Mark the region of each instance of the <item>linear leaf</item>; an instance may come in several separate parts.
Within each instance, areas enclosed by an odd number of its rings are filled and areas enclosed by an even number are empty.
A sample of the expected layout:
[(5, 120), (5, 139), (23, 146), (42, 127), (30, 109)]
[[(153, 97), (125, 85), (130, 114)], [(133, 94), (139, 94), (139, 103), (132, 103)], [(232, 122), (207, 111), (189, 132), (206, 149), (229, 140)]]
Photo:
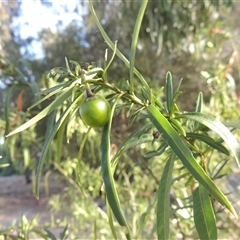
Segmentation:
[(197, 231), (200, 239), (209, 240), (213, 240), (217, 239), (217, 230), (214, 212), (212, 206), (209, 195), (208, 191), (201, 185), (195, 189), (195, 190), (193, 194), (193, 204), (194, 220)]
[(237, 216), (235, 211), (231, 204), (222, 192), (218, 188), (204, 171), (197, 162), (189, 148), (186, 145), (184, 141), (177, 133), (173, 128), (168, 121), (160, 112), (156, 107), (151, 105), (147, 107), (148, 114), (150, 119), (153, 124), (158, 130), (162, 134), (162, 138), (168, 143), (172, 150), (182, 162), (185, 167), (186, 167), (196, 180), (206, 188), (209, 192), (209, 193), (213, 195), (219, 203), (223, 205), (235, 216)]
[(137, 18), (135, 24), (134, 31), (133, 31), (131, 47), (130, 54), (130, 82), (131, 90), (133, 90), (133, 80), (134, 74), (135, 58), (137, 46), (137, 44), (139, 33), (141, 26), (142, 20), (144, 16), (145, 11), (148, 3), (148, 1), (142, 1), (140, 8), (138, 12)]
[(58, 120), (53, 127), (51, 131), (47, 137), (44, 143), (41, 154), (38, 164), (37, 168), (36, 177), (35, 193), (37, 198), (39, 198), (39, 188), (42, 170), (44, 162), (44, 159), (51, 142), (55, 135), (59, 129), (70, 112), (71, 112), (75, 105), (79, 100), (80, 97), (81, 99), (81, 94), (79, 97), (75, 99), (75, 101), (71, 103), (69, 107), (62, 113)]
[[(108, 36), (104, 29), (103, 28), (97, 16), (93, 6), (93, 0), (89, 0), (89, 8), (91, 12), (95, 22), (105, 41), (112, 50), (114, 51), (115, 45)], [(147, 82), (145, 80), (139, 71), (135, 68), (134, 69), (134, 73), (139, 79), (144, 86), (150, 89)], [(117, 49), (116, 50), (116, 54), (124, 63), (127, 67), (130, 67), (130, 64), (127, 58)]]
[(50, 92), (50, 93), (45, 96), (38, 101), (28, 108), (28, 110), (30, 110), (41, 103), (47, 99), (48, 99), (52, 96), (56, 94), (60, 91), (62, 91), (62, 88), (64, 87), (60, 88), (59, 88)]
[(170, 72), (167, 72), (166, 79), (165, 89), (166, 99), (167, 109), (169, 113), (171, 113), (173, 104), (173, 89), (172, 76)]
[(145, 212), (141, 215), (139, 220), (138, 223), (138, 235), (142, 232), (146, 222), (149, 217), (152, 210), (155, 207), (157, 200), (156, 194), (153, 201), (153, 202), (149, 204)]
[(142, 133), (139, 137), (139, 134), (144, 132), (144, 131), (150, 127), (151, 127), (151, 124), (147, 124), (142, 128), (137, 130), (128, 136), (121, 144), (118, 149), (118, 150), (113, 159), (112, 162), (113, 169), (115, 169), (115, 168), (117, 164), (119, 159), (123, 153), (124, 152), (133, 147), (139, 144), (152, 141), (153, 137), (149, 135), (142, 136)]
[(168, 146), (169, 145), (165, 142), (163, 142), (157, 150), (146, 152), (148, 153), (145, 153), (144, 157), (147, 158), (151, 158), (157, 156), (159, 156), (164, 153), (166, 149)]
[(201, 112), (202, 111), (203, 103), (203, 95), (201, 91), (198, 95), (196, 106), (196, 108), (195, 112)]
[(8, 137), (15, 134), (20, 132), (28, 128), (39, 121), (43, 118), (48, 115), (60, 105), (70, 96), (71, 96), (72, 90), (72, 88), (70, 88), (65, 92), (64, 92), (57, 98), (48, 106), (45, 108), (39, 113), (28, 121), (11, 132), (7, 135), (5, 136)]
[(67, 229), (68, 231), (68, 223), (60, 234), (60, 239), (63, 240), (67, 240), (68, 238)]
[(192, 113), (185, 113), (177, 117), (182, 118), (184, 118), (193, 120), (198, 122), (206, 126), (219, 135), (225, 142), (228, 146), (232, 152), (235, 158), (239, 168), (240, 168), (240, 146), (236, 139), (227, 127), (218, 120), (210, 116), (200, 113), (194, 112), (190, 112)]
[(58, 91), (62, 91), (60, 90), (68, 84), (69, 83), (64, 82), (64, 83), (59, 84), (50, 88), (48, 88), (39, 92), (36, 93), (36, 95), (39, 95), (37, 96), (48, 94), (52, 92), (57, 93)]
[(51, 239), (52, 240), (57, 240), (57, 239), (51, 231), (46, 228), (43, 229), (47, 232), (47, 237)]
[(219, 142), (216, 141), (212, 138), (206, 135), (201, 134), (197, 133), (187, 133), (186, 136), (190, 138), (196, 139), (206, 143), (207, 144), (213, 148), (227, 155), (229, 155), (229, 153), (228, 149)]
[(172, 172), (174, 164), (175, 154), (172, 154), (168, 160), (164, 168), (161, 179), (160, 181), (157, 196), (158, 194), (157, 211), (157, 231), (158, 239), (169, 239), (169, 231), (170, 201), (170, 190), (172, 182)]
[[(120, 203), (114, 180), (113, 176), (114, 172), (111, 166), (110, 151), (110, 139), (111, 125), (111, 121), (109, 121), (103, 128), (102, 136), (101, 141), (101, 171), (106, 193), (107, 199), (108, 202), (115, 217), (120, 225), (126, 227), (128, 232), (126, 235), (127, 239), (132, 239), (128, 225), (123, 213)], [(110, 119), (112, 119), (117, 100), (116, 100), (113, 107), (112, 106), (111, 117)]]
[(117, 240), (117, 237), (116, 232), (114, 226), (112, 214), (112, 211), (107, 200), (106, 199), (107, 210), (107, 214), (110, 228), (112, 232), (112, 234), (115, 240)]

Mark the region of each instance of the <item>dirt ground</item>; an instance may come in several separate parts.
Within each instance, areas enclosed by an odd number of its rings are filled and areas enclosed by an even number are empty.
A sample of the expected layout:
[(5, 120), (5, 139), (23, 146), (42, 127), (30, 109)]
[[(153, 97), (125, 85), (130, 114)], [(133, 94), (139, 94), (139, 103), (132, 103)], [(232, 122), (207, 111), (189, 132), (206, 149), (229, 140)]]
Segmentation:
[[(7, 177), (0, 177), (0, 230), (10, 226), (15, 219), (18, 223), (20, 221), (23, 214), (30, 220), (37, 216), (40, 223), (49, 222), (50, 220), (49, 208), (47, 203), (49, 199), (52, 194), (59, 193), (63, 187), (63, 183), (59, 179), (52, 177), (49, 180), (49, 196), (47, 196), (42, 183), (40, 187), (40, 198), (38, 201), (32, 192), (32, 184), (26, 184), (25, 176), (9, 176)], [(51, 229), (54, 233), (58, 233), (60, 229)]]
[[(23, 214), (30, 220), (37, 216), (38, 222), (43, 227), (39, 228), (43, 231), (44, 223), (50, 222), (50, 216), (49, 211), (48, 200), (50, 199), (51, 195), (60, 193), (63, 187), (67, 185), (59, 179), (53, 176), (48, 180), (49, 186), (49, 195), (47, 196), (44, 188), (43, 183), (41, 183), (40, 190), (40, 200), (38, 201), (32, 192), (32, 184), (26, 184), (25, 176), (9, 176), (7, 177), (0, 177), (0, 231), (7, 227), (11, 226), (12, 222), (15, 220), (19, 222)], [(239, 198), (240, 180), (240, 173), (233, 175), (229, 177), (226, 186), (226, 188), (234, 194), (230, 197), (239, 215), (240, 213), (240, 202)], [(50, 231), (54, 233), (54, 235), (58, 237), (63, 228), (49, 228)], [(234, 220), (236, 227), (240, 228), (239, 222), (238, 220)], [(239, 239), (237, 238), (231, 238), (234, 239)]]

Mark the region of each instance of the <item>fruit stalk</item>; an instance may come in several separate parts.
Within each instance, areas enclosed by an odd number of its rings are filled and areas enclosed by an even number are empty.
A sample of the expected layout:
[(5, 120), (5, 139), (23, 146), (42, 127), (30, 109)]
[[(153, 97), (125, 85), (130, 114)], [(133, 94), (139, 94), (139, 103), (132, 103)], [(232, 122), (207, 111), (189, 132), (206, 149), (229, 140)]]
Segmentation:
[(90, 98), (94, 96), (94, 94), (90, 88), (89, 84), (85, 82), (85, 83), (86, 94), (87, 98)]

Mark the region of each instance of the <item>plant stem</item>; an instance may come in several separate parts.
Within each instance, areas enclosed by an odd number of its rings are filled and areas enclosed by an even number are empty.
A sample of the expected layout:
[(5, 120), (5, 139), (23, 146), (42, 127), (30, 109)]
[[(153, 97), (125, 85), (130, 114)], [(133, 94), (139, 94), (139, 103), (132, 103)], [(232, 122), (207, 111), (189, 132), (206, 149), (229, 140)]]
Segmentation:
[(87, 98), (93, 97), (94, 96), (93, 92), (92, 92), (90, 87), (88, 83), (86, 82), (85, 75), (86, 72), (83, 68), (81, 71), (82, 80), (85, 84), (86, 94)]
[(89, 84), (87, 83), (85, 83), (86, 94), (87, 98), (93, 97), (94, 95), (90, 88)]

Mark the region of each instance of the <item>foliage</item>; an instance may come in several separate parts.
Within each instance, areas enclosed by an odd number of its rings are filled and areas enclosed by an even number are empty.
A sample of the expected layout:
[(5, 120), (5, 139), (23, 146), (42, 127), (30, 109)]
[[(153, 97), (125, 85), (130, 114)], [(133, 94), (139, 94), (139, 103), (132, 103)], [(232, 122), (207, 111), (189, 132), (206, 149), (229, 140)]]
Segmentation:
[[(42, 90), (31, 88), (35, 83), (28, 78), (28, 71), (21, 73), (25, 67), (17, 63), (13, 64), (4, 59), (7, 67), (3, 72), (6, 84), (14, 83), (8, 87), (5, 104), (5, 121), (1, 121), (2, 134), (10, 132), (5, 145), (15, 169), (21, 173), (28, 167), (35, 168), (38, 161), (35, 192), (37, 196), (41, 175), (51, 167), (60, 172), (70, 184), (61, 196), (53, 197), (50, 203), (53, 213), (62, 208), (67, 209), (74, 219), (74, 224), (67, 227), (78, 236), (80, 230), (88, 232), (94, 238), (103, 236), (107, 238), (154, 238), (165, 239), (177, 236), (205, 239), (217, 239), (217, 235), (222, 235), (222, 226), (226, 231), (238, 224), (223, 211), (223, 206), (236, 216), (232, 203), (236, 201), (219, 182), (227, 181), (226, 176), (232, 167), (230, 153), (234, 156), (239, 165), (239, 146), (234, 136), (238, 127), (239, 111), (238, 97), (229, 73), (232, 66), (230, 60), (228, 65), (213, 66), (201, 72), (208, 80), (208, 85), (212, 95), (208, 106), (203, 103), (203, 94), (199, 93), (195, 110), (189, 112), (181, 110), (180, 103), (182, 81), (176, 81), (175, 71), (173, 80), (171, 72), (167, 72), (165, 80), (158, 71), (151, 70), (147, 74), (144, 68), (135, 68), (139, 63), (139, 51), (145, 60), (148, 47), (139, 50), (146, 29), (151, 26), (149, 33), (153, 42), (150, 46), (155, 55), (156, 49), (154, 42), (158, 41), (157, 56), (161, 48), (161, 41), (167, 44), (167, 54), (178, 55), (179, 48), (191, 50), (192, 38), (201, 36), (203, 43), (200, 48), (204, 53), (206, 58), (211, 58), (212, 52), (208, 47), (219, 43), (216, 35), (209, 37), (204, 31), (209, 32), (214, 25), (206, 29), (199, 28), (199, 24), (206, 21), (205, 15), (201, 15), (201, 21), (191, 22), (195, 19), (191, 15), (187, 21), (190, 28), (181, 28), (181, 21), (186, 22), (185, 16), (181, 14), (180, 2), (162, 2), (156, 3), (144, 1), (141, 5), (130, 3), (129, 12), (139, 10), (132, 37), (131, 49), (120, 41), (113, 42), (112, 32), (107, 30), (107, 26), (100, 23), (91, 2), (89, 6), (94, 20), (105, 42), (113, 52), (107, 50), (102, 62), (86, 64), (78, 61), (87, 59), (82, 48), (76, 51), (79, 55), (75, 61), (65, 59), (66, 67), (58, 67), (53, 69), (39, 81)], [(112, 106), (111, 119), (103, 129), (88, 128), (81, 120), (78, 111), (84, 97), (87, 83), (93, 92), (105, 96)], [(36, 98), (31, 108), (28, 100), (24, 110), (20, 106), (23, 98), (20, 92), (14, 109), (9, 108), (12, 91), (20, 86), (24, 89), (25, 96), (29, 86)], [(161, 21), (174, 18), (180, 19), (178, 27), (173, 20), (169, 28), (177, 28), (180, 32), (162, 30)], [(61, 66), (65, 48), (61, 48), (62, 52), (55, 58), (49, 57), (48, 67)], [(61, 38), (56, 36), (61, 46), (68, 46), (67, 35), (74, 36), (71, 25)], [(202, 1), (200, 5), (210, 12), (215, 10), (217, 2)], [(198, 2), (186, 6), (198, 14)], [(47, 52), (52, 48), (59, 48), (55, 43), (49, 44), (45, 41)], [(154, 10), (154, 4), (164, 5), (156, 8), (164, 11), (158, 15)], [(39, 161), (37, 160), (42, 139), (45, 139)], [(42, 231), (43, 236), (55, 239), (49, 231)], [(24, 166), (14, 165), (24, 155)], [(78, 48), (77, 42), (73, 38), (70, 46)], [(39, 125), (46, 116), (47, 120), (39, 131)], [(118, 76), (111, 74), (118, 66)], [(75, 50), (71, 48), (68, 53), (71, 57)], [(105, 20), (112, 17), (106, 12)], [(194, 104), (192, 99), (187, 99), (187, 103)], [(185, 75), (191, 74), (184, 67)], [(179, 35), (183, 35), (182, 41), (178, 41)], [(106, 47), (98, 44), (102, 51)], [(21, 126), (12, 131), (16, 124)], [(196, 34), (191, 29), (202, 32)], [(31, 153), (33, 161), (29, 162)], [(95, 47), (92, 54), (94, 60)], [(100, 4), (103, 8), (108, 5)], [(160, 83), (165, 82), (164, 88)], [(130, 58), (126, 57), (130, 51)], [(21, 120), (15, 121), (19, 116)], [(46, 133), (41, 130), (46, 128)]]
[[(104, 94), (110, 103), (112, 108), (110, 120), (102, 129), (100, 150), (101, 166), (101, 174), (104, 185), (104, 192), (106, 196), (107, 215), (113, 237), (117, 239), (123, 231), (127, 239), (139, 238), (144, 228), (145, 220), (152, 208), (156, 208), (156, 219), (152, 231), (157, 233), (158, 239), (168, 239), (173, 233), (169, 219), (180, 219), (184, 216), (175, 217), (175, 213), (182, 209), (192, 209), (195, 225), (200, 239), (217, 239), (217, 227), (215, 219), (218, 213), (215, 207), (215, 202), (219, 203), (237, 217), (235, 210), (225, 194), (219, 189), (214, 180), (221, 177), (221, 172), (226, 160), (216, 169), (209, 164), (216, 153), (224, 159), (228, 159), (231, 152), (239, 166), (239, 144), (229, 129), (214, 117), (203, 113), (203, 95), (199, 93), (195, 112), (182, 112), (176, 102), (181, 93), (180, 89), (181, 81), (174, 90), (172, 76), (169, 71), (166, 75), (165, 88), (152, 89), (140, 72), (136, 70), (135, 65), (136, 47), (142, 21), (147, 5), (147, 1), (142, 2), (134, 28), (129, 61), (123, 54), (109, 38), (97, 17), (91, 1), (88, 4), (93, 17), (104, 39), (113, 52), (112, 58), (105, 57), (104, 68), (92, 64), (84, 66), (75, 61), (66, 61), (66, 68), (59, 67), (51, 70), (47, 77), (56, 84), (40, 92), (39, 95), (44, 96), (31, 107), (32, 108), (55, 96), (54, 100), (35, 116), (8, 134), (7, 137), (23, 131), (35, 124), (46, 116), (53, 116), (52, 126), (47, 133), (37, 168), (35, 193), (39, 198), (39, 185), (45, 160), (53, 139), (57, 134), (57, 150), (62, 144), (64, 132), (71, 139), (73, 131), (77, 131), (72, 120), (80, 121), (78, 113), (79, 106), (82, 104), (87, 86), (90, 85), (93, 93)], [(141, 218), (139, 224), (140, 232), (132, 231), (134, 225), (130, 224), (131, 216), (123, 207), (118, 185), (113, 175), (122, 164), (124, 153), (140, 143), (146, 145), (145, 150), (149, 150), (144, 155), (155, 163), (153, 165), (145, 163), (148, 170), (160, 184), (155, 184), (157, 193), (155, 198)], [(126, 111), (130, 124), (138, 123), (136, 128), (122, 143), (115, 154), (111, 155), (112, 127), (113, 116)], [(109, 82), (107, 75), (116, 54), (121, 59), (129, 69), (129, 80), (122, 79), (119, 85)], [(81, 183), (83, 151), (87, 138), (91, 136), (91, 128), (87, 129), (80, 145), (78, 159), (75, 165), (74, 172), (76, 184), (82, 187)], [(185, 197), (189, 200), (187, 205), (176, 204), (177, 198), (171, 193), (177, 181), (182, 181), (185, 185), (190, 187)], [(59, 169), (60, 152), (53, 163)], [(166, 165), (161, 171), (155, 172), (152, 167)], [(137, 83), (141, 85), (140, 91), (135, 90)], [(120, 228), (115, 227), (114, 219), (120, 224)], [(127, 180), (124, 172), (120, 172), (118, 177), (123, 176)], [(187, 211), (187, 218), (193, 215), (191, 211)], [(234, 124), (234, 128), (239, 128), (238, 124)], [(172, 203), (176, 208), (172, 210)], [(72, 178), (70, 173), (68, 180)], [(228, 148), (223, 145), (224, 141)]]
[(64, 240), (68, 239), (67, 229), (67, 225), (60, 234), (59, 238), (55, 237), (55, 235), (47, 228), (46, 228), (42, 231), (38, 230), (37, 227), (38, 223), (37, 218), (33, 218), (33, 219), (29, 221), (25, 215), (22, 215), (21, 220), (17, 227), (13, 226), (7, 229), (0, 231), (0, 235), (5, 237), (3, 238), (7, 240), (16, 239), (21, 239), (28, 240), (33, 238), (34, 237), (41, 237), (41, 239), (45, 239), (45, 240), (49, 239), (54, 240), (59, 239)]

